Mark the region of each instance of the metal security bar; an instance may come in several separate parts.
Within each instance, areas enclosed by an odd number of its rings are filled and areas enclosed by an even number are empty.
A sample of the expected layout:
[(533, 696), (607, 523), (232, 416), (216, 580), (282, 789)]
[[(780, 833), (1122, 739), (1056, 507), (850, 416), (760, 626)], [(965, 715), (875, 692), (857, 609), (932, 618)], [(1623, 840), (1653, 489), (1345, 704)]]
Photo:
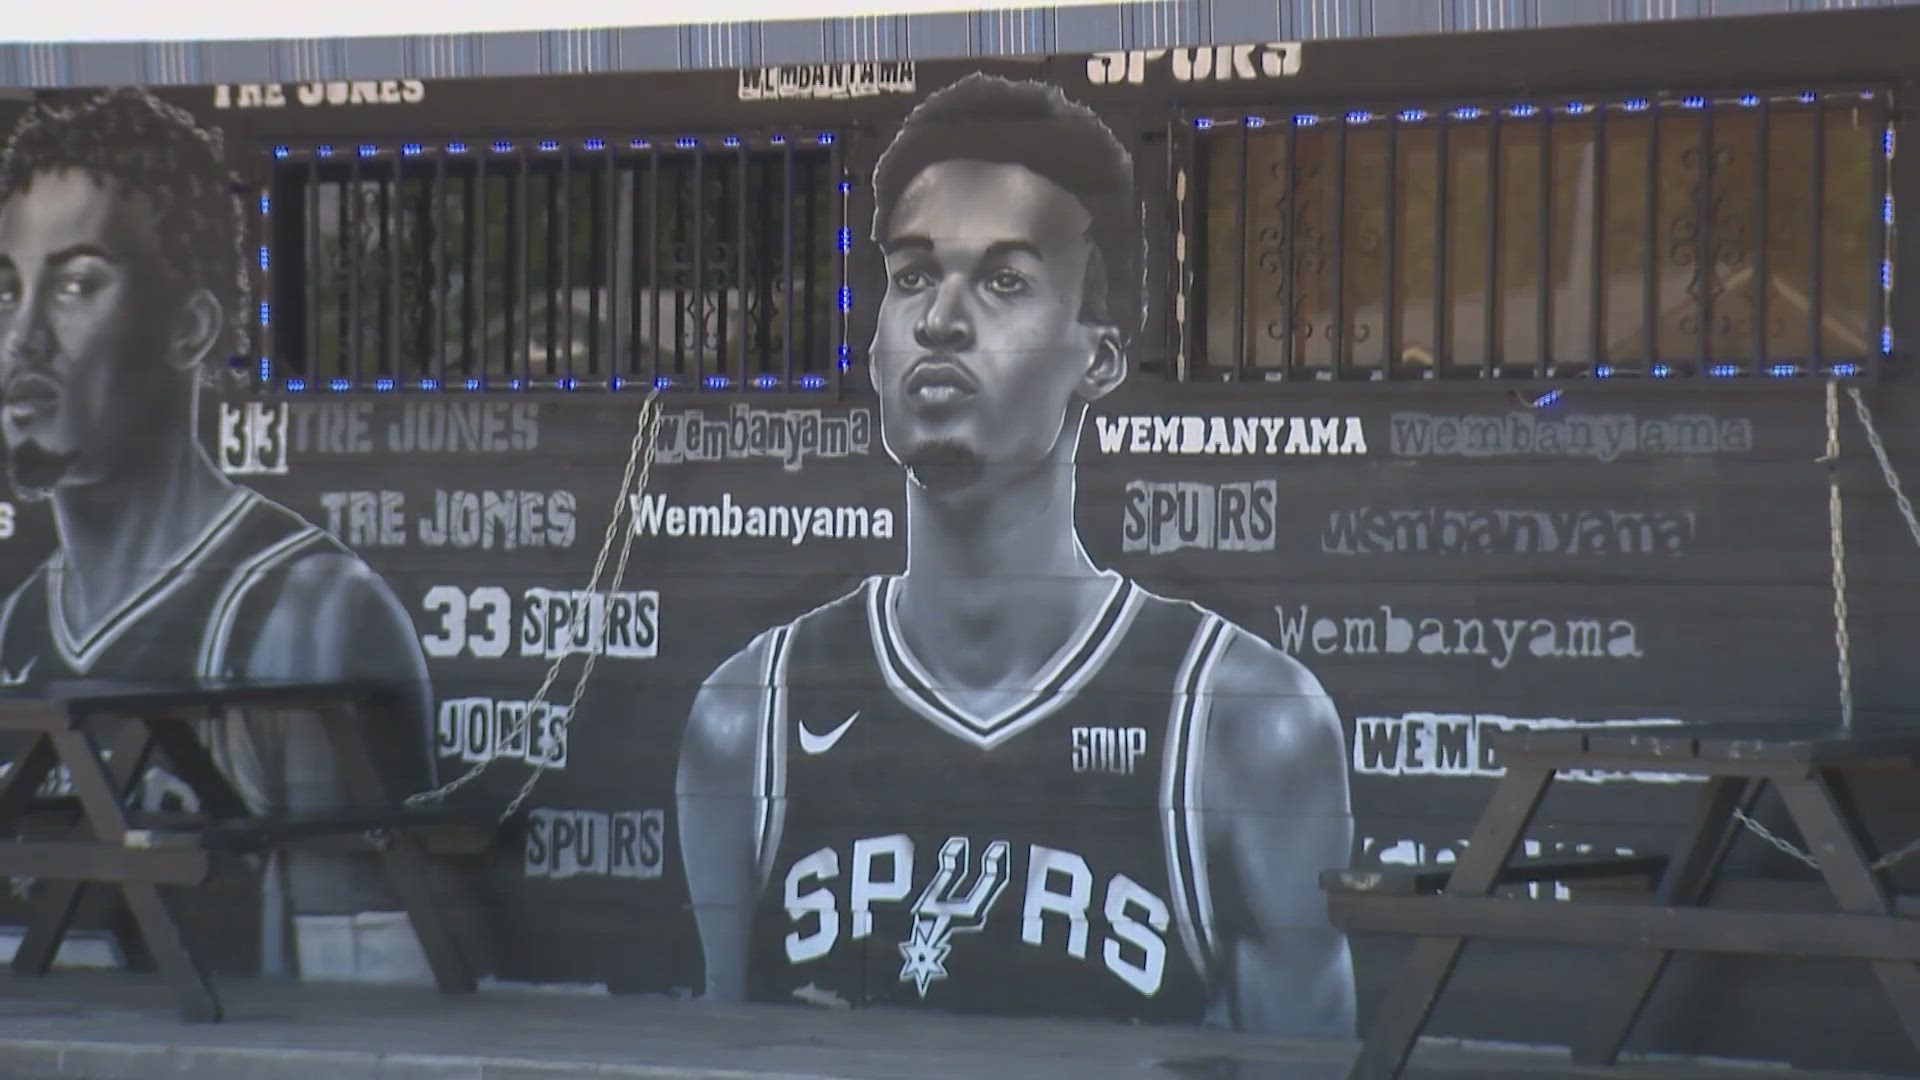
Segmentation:
[(1459, 103), (1288, 115), (1194, 118), (1183, 162), (1187, 243), (1177, 246), (1187, 317), (1178, 328), (1187, 377), (1198, 379), (1366, 379), (1877, 375), (1893, 351), (1886, 299), (1891, 274), (1891, 101), (1884, 90), (1847, 89), (1815, 92), (1675, 95), (1513, 104)]
[(286, 147), (274, 149), (273, 349), (261, 377), (284, 389), (510, 389), (644, 386), (818, 390), (828, 387), (842, 351), (845, 271), (836, 223), (841, 198), (831, 135), (631, 140), (617, 148), (602, 140)]

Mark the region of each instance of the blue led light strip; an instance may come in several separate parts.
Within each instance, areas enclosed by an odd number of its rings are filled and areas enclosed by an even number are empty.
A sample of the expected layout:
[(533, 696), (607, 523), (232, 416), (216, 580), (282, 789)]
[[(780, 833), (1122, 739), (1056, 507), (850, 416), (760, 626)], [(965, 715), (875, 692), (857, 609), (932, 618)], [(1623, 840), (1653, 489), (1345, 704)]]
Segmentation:
[[(256, 298), (269, 298), (273, 296), (273, 257), (271, 242), (273, 231), (271, 194), (269, 190), (261, 190), (255, 204), (258, 241), (255, 263), (258, 271)], [(256, 344), (255, 375), (258, 388), (264, 389), (272, 386), (273, 364), (271, 359), (272, 335), (264, 320), (271, 313), (262, 306), (262, 324)], [(276, 147), (276, 157), (282, 156)]]

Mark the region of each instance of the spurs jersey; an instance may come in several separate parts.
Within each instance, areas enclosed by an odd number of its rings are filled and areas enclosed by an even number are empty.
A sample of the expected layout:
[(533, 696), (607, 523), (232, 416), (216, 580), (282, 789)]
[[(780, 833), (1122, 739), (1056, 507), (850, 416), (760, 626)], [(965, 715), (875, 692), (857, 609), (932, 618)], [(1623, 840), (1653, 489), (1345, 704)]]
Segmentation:
[(895, 612), (899, 578), (882, 578), (763, 637), (757, 768), (761, 904), (755, 919), (753, 990), (761, 998), (783, 999), (822, 992), (855, 1002), (919, 1004), (969, 1011), (1066, 1011), (1144, 1019), (1199, 1020), (1207, 1014), (1218, 970), (1205, 846), (1193, 810), (1207, 716), (1209, 673), (1235, 630), (1216, 615), (1156, 596), (1111, 573), (1111, 589), (1098, 614), (1037, 674), (1029, 689), (994, 703), (990, 714), (960, 706), (944, 694), (902, 639)]
[(204, 530), (141, 588), (91, 626), (76, 628), (69, 622), (62, 593), (66, 577), (64, 550), (56, 551), (0, 608), (0, 672), (6, 686), (32, 686), (55, 680), (89, 677), (162, 680), (220, 678), (234, 674), (236, 646), (247, 644), (268, 612), (249, 602), (300, 557), (318, 551), (345, 552), (345, 548), (326, 532), (250, 490), (237, 488)]

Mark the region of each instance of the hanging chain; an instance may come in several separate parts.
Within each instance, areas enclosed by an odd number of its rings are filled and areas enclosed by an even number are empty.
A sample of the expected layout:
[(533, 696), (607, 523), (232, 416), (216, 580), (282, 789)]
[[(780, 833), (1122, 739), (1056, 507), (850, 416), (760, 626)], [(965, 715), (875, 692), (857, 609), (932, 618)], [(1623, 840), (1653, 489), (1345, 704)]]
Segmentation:
[(1853, 702), (1845, 563), (1842, 499), (1839, 475), (1839, 418), (1837, 381), (1829, 379), (1826, 390), (1826, 415), (1827, 437), (1825, 456), (1821, 460), (1828, 470), (1830, 541), (1836, 656), (1842, 730), (1851, 732), (1853, 724)]
[[(624, 543), (607, 592), (617, 592), (624, 577), (632, 546), (634, 523), (629, 510), (629, 496), (646, 485), (653, 464), (662, 415), (658, 404), (659, 391), (656, 387), (643, 402), (615, 503), (585, 593), (596, 594), (624, 514), (626, 522)], [(512, 728), (496, 737), (496, 744), (514, 737), (537, 709), (544, 707), (555, 680), (570, 653), (564, 653), (553, 661), (524, 713), (519, 713)], [(411, 807), (442, 800), (483, 774), (495, 759), (490, 755), (461, 775), (437, 788), (409, 796), (404, 804)], [(610, 628), (603, 626), (602, 640), (588, 649), (586, 659), (570, 695), (569, 716), (578, 705)], [(502, 824), (511, 818), (530, 795), (545, 770), (545, 761), (537, 766), (500, 817)], [(590, 608), (583, 604), (568, 629), (576, 628), (579, 620), (587, 619)]]
[[(1829, 379), (1826, 391), (1826, 417), (1827, 435), (1825, 456), (1816, 460), (1828, 468), (1830, 537), (1834, 599), (1835, 637), (1843, 730), (1852, 730), (1853, 708), (1842, 504), (1838, 472), (1839, 452), (1838, 381)], [(1920, 521), (1905, 493), (1858, 387), (1848, 387), (1854, 408), (1878, 463), (1916, 545), (1920, 545)], [(1770, 830), (1738, 807), (1733, 814), (1737, 822), (1776, 849), (1818, 871), (1819, 863), (1813, 856)], [(1920, 838), (1877, 859), (1869, 868), (1875, 872), (1887, 870), (1920, 852)]]

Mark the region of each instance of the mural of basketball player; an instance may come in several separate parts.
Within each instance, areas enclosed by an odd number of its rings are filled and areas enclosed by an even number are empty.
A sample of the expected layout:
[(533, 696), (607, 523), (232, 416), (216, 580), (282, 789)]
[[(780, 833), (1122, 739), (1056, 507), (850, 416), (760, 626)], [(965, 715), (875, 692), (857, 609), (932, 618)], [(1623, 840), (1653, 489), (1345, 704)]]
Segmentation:
[[(424, 658), (406, 611), (379, 577), (324, 530), (222, 475), (197, 441), (201, 382), (242, 343), (246, 316), (242, 205), (218, 134), (140, 89), (116, 89), (66, 109), (40, 105), (20, 120), (0, 160), (0, 416), (12, 486), (19, 500), (50, 505), (57, 549), (0, 607), (0, 668), (15, 687), (66, 678), (308, 680), (367, 676), (398, 680), (403, 730), (377, 732), (376, 757), (403, 782), (430, 783), (432, 708)], [(235, 787), (255, 806), (299, 811), (342, 798), (330, 750), (316, 725), (253, 715), (208, 725), (205, 736)], [(289, 863), (295, 913), (334, 914), (387, 906), (370, 866), (302, 858)]]
[(1090, 559), (1074, 528), (1075, 459), (1086, 409), (1122, 383), (1143, 312), (1144, 225), (1130, 155), (1098, 117), (1050, 85), (975, 75), (930, 96), (908, 118), (874, 170), (874, 232), (889, 276), (870, 353), (886, 451), (907, 473), (906, 567), (757, 638), (708, 677), (694, 704), (677, 777), (682, 846), (706, 962), (706, 993), (717, 998), (835, 996), (960, 1009), (1201, 1020), (1272, 1035), (1350, 1037), (1355, 1018), (1348, 942), (1327, 920), (1317, 872), (1349, 861), (1352, 829), (1339, 718), (1316, 679), (1294, 660), (1212, 612), (1155, 595)]

